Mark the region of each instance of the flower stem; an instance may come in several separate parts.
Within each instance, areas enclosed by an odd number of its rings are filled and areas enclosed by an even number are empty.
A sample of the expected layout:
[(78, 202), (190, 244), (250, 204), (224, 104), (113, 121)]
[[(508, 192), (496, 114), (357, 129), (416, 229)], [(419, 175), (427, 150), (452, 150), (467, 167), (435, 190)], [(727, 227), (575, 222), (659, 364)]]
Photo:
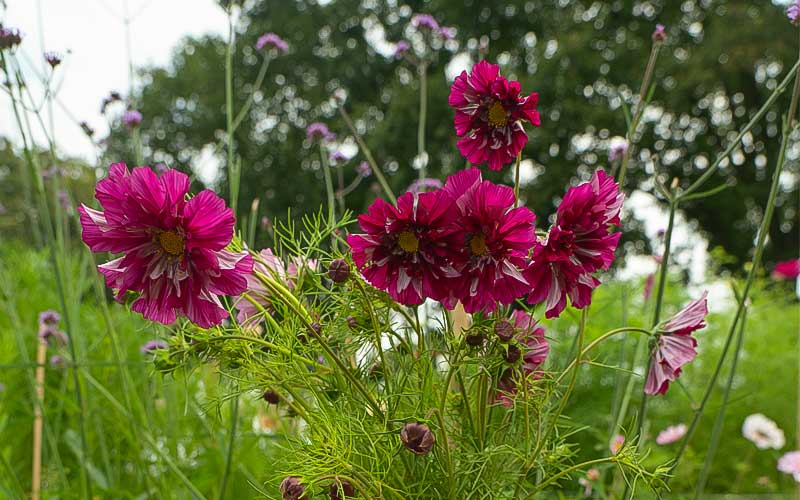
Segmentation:
[[(699, 422), (710, 396), (714, 389), (731, 344), (737, 326), (742, 316), (752, 283), (759, 268), (777, 197), (780, 190), (780, 176), (784, 166), (791, 128), (788, 124), (792, 122), (792, 118), (796, 112), (796, 107), (790, 109), (784, 124), (784, 130), (777, 164), (774, 172), (770, 191), (762, 222), (758, 234), (753, 258), (739, 302), (722, 351), (713, 374), (708, 382), (704, 395), (684, 437), (669, 472), (673, 472), (678, 465)], [(795, 86), (795, 93), (800, 92), (800, 86)], [(793, 105), (797, 107), (797, 100), (793, 99)], [(794, 71), (798, 71), (797, 64)]]
[[(608, 331), (587, 345), (583, 350), (583, 355), (585, 355), (607, 339), (618, 334), (627, 332), (638, 333), (646, 335), (651, 335), (650, 331), (641, 328), (633, 327), (623, 327)], [(567, 366), (556, 380), (554, 385), (558, 386), (566, 375), (575, 365), (575, 363), (580, 363), (577, 357)]]
[(236, 130), (244, 119), (246, 115), (253, 103), (255, 94), (261, 87), (271, 60), (270, 56), (265, 56), (255, 82), (253, 85), (252, 90), (245, 103), (236, 116), (232, 125), (233, 131)]
[(520, 151), (517, 156), (515, 166), (515, 181), (514, 186), (515, 204), (515, 208), (519, 206), (520, 179), (520, 170), (522, 151)]
[(702, 471), (696, 485), (694, 499), (698, 500), (702, 497), (718, 446), (725, 418), (725, 411), (728, 403), (733, 381), (736, 371), (738, 359), (743, 343), (743, 336), (746, 322), (747, 308), (745, 305), (737, 337), (737, 341), (732, 362), (723, 396), (722, 403), (718, 411), (717, 416), (712, 431)]
[(427, 158), (425, 158), (425, 132), (426, 126), (427, 104), (427, 62), (421, 61), (418, 68), (420, 83), (419, 121), (417, 134), (418, 146), (418, 151), (417, 158), (420, 163), (419, 176), (420, 182), (427, 177)]
[(335, 235), (333, 233), (333, 229), (335, 226), (335, 196), (331, 172), (326, 150), (322, 141), (319, 142), (321, 162), (326, 189), (328, 212), (328, 225), (331, 231), (331, 241), (335, 251), (337, 247), (337, 243)]
[(650, 84), (657, 59), (662, 43), (656, 42), (652, 46), (648, 62), (645, 71), (640, 89), (638, 102), (636, 104), (636, 110), (628, 128), (626, 139), (627, 147), (624, 153), (621, 162), (618, 183), (621, 189), (623, 188), (627, 169), (632, 151), (633, 147), (633, 140), (646, 104), (647, 94)]
[(370, 150), (361, 136), (356, 129), (352, 120), (344, 108), (344, 104), (340, 104), (338, 108), (341, 115), (346, 124), (353, 135), (361, 150), (363, 151), (366, 158), (371, 167), (372, 171), (378, 180), (386, 196), (388, 197), (392, 204), (396, 204), (397, 200), (383, 173), (379, 168)]
[(235, 216), (237, 211), (239, 188), (239, 170), (234, 160), (234, 115), (233, 92), (233, 54), (235, 42), (233, 19), (230, 9), (227, 10), (228, 21), (228, 42), (226, 46), (225, 65), (225, 84), (226, 106), (227, 142), (227, 156), (228, 178), (230, 198), (230, 204)]

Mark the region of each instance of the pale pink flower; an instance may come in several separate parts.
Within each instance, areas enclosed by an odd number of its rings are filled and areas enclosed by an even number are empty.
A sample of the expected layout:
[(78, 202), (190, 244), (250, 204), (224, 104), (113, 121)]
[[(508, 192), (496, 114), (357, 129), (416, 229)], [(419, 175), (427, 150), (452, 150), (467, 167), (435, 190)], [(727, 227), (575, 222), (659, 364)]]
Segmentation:
[(616, 434), (611, 440), (609, 445), (609, 449), (612, 454), (615, 455), (620, 452), (624, 445), (626, 440), (624, 436), (620, 434)]
[(779, 471), (787, 474), (791, 474), (796, 482), (800, 483), (800, 451), (793, 451), (785, 454), (778, 460), (777, 467)]
[(687, 430), (687, 426), (684, 424), (679, 424), (674, 426), (670, 426), (660, 432), (656, 438), (656, 443), (660, 445), (667, 445), (676, 442), (682, 438), (686, 434)]

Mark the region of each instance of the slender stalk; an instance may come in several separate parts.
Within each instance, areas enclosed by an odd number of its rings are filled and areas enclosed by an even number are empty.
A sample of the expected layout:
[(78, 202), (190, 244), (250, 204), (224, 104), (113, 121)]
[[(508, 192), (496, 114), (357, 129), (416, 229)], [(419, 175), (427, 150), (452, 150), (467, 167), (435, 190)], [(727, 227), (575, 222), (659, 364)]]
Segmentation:
[[(746, 125), (728, 145), (726, 149), (719, 155), (708, 169), (693, 183), (681, 194), (681, 198), (686, 197), (694, 192), (704, 185), (707, 180), (715, 173), (721, 162), (729, 156), (739, 145), (743, 137), (757, 124), (779, 97), (786, 89), (800, 67), (800, 59), (798, 59), (779, 85), (775, 89), (767, 100)], [(794, 99), (792, 105), (796, 108), (798, 100)], [(794, 113), (789, 115), (794, 117)]]
[(537, 493), (546, 487), (562, 478), (563, 477), (575, 471), (594, 465), (605, 463), (611, 463), (616, 461), (616, 457), (604, 457), (606, 458), (595, 459), (571, 466), (551, 476), (546, 480), (538, 485), (537, 486), (534, 491), (527, 495), (525, 498), (532, 498)]
[(737, 341), (732, 362), (723, 396), (722, 403), (718, 411), (711, 435), (709, 445), (701, 474), (696, 485), (694, 499), (699, 500), (703, 495), (704, 489), (708, 479), (721, 435), (725, 418), (725, 412), (729, 399), (733, 381), (736, 371), (738, 359), (743, 343), (743, 336), (746, 322), (747, 308), (745, 305), (737, 337)]
[(375, 336), (376, 349), (380, 358), (382, 374), (386, 385), (386, 392), (391, 393), (389, 389), (390, 385), (390, 378), (388, 375), (389, 366), (386, 362), (384, 351), (382, 345), (382, 331), (383, 331), (375, 313), (372, 302), (362, 281), (358, 278), (353, 279), (363, 298), (371, 321)]
[(342, 117), (355, 139), (371, 167), (372, 171), (378, 180), (386, 196), (388, 197), (392, 204), (396, 204), (397, 200), (383, 173), (378, 166), (369, 148), (357, 130), (351, 118), (344, 108), (344, 104), (340, 104), (338, 108)]
[[(583, 350), (583, 355), (585, 355), (606, 340), (618, 334), (627, 332), (632, 333), (638, 333), (646, 335), (651, 335), (650, 331), (641, 328), (633, 327), (621, 327), (607, 332), (602, 335), (587, 345)], [(566, 374), (570, 372), (577, 362), (583, 362), (576, 358), (564, 369), (560, 376), (556, 380), (554, 385), (559, 386)]]
[(240, 109), (235, 118), (232, 125), (233, 131), (237, 129), (246, 116), (254, 101), (254, 97), (256, 93), (261, 87), (271, 60), (270, 56), (265, 56), (254, 84), (251, 92), (242, 108)]
[(427, 62), (423, 60), (419, 64), (418, 69), (420, 81), (420, 93), (419, 112), (418, 131), (417, 135), (418, 145), (418, 151), (417, 158), (420, 163), (419, 176), (420, 181), (426, 178), (427, 174), (427, 162), (425, 142), (426, 117), (427, 113)]
[(515, 166), (515, 180), (514, 187), (515, 203), (515, 207), (519, 206), (520, 179), (520, 170), (522, 151), (520, 151), (517, 156)]
[[(739, 302), (735, 315), (729, 329), (726, 341), (714, 372), (709, 381), (700, 404), (692, 420), (675, 457), (670, 472), (674, 471), (678, 465), (699, 422), (710, 396), (714, 389), (723, 364), (725, 360), (737, 326), (740, 319), (757, 271), (761, 263), (762, 255), (773, 214), (777, 197), (780, 190), (780, 175), (785, 164), (786, 154), (791, 129), (787, 124), (792, 120), (788, 117), (785, 122), (783, 136), (778, 161), (773, 176), (772, 183), (762, 223), (759, 229), (754, 255)], [(797, 108), (792, 108), (787, 116), (793, 116)], [(798, 101), (794, 100), (795, 106)], [(800, 91), (800, 87), (795, 89)]]
[(32, 477), (31, 500), (39, 500), (41, 488), (42, 442), (43, 418), (43, 410), (45, 394), (45, 367), (47, 347), (47, 343), (43, 341), (39, 341), (37, 348), (37, 366), (35, 372), (37, 402), (34, 406), (33, 442), (32, 457)]
[(226, 489), (230, 475), (233, 460), (233, 456), (236, 439), (236, 435), (239, 417), (239, 395), (237, 386), (235, 390), (236, 394), (231, 399), (231, 405), (230, 426), (228, 430), (228, 440), (225, 460), (225, 464), (218, 497), (219, 500), (224, 500)]
[[(326, 188), (328, 215), (328, 226), (332, 230), (335, 225), (336, 216), (335, 215), (335, 196), (331, 173), (326, 149), (322, 141), (319, 142), (321, 163)], [(336, 240), (335, 235), (331, 234), (332, 245), (336, 248)]]
[(618, 180), (621, 189), (623, 188), (627, 169), (632, 151), (633, 147), (633, 140), (646, 104), (647, 94), (662, 42), (655, 42), (652, 46), (649, 58), (643, 78), (639, 94), (639, 99), (636, 105), (636, 110), (628, 128), (626, 135), (626, 139), (627, 147), (621, 161), (620, 170)]
[(227, 156), (228, 178), (230, 198), (230, 203), (235, 215), (237, 211), (239, 187), (239, 172), (234, 160), (234, 115), (233, 92), (233, 54), (235, 43), (235, 39), (232, 12), (231, 14), (230, 8), (227, 12), (228, 20), (228, 42), (226, 46), (225, 63), (225, 84), (226, 106), (227, 144)]

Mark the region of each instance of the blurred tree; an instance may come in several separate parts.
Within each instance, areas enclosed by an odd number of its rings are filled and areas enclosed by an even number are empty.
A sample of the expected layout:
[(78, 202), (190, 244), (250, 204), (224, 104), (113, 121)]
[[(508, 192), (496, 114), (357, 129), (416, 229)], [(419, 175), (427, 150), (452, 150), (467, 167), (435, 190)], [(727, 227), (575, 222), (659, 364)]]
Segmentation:
[[(443, 0), (395, 2), (368, 0), (270, 0), (244, 3), (238, 22), (235, 61), (236, 106), (239, 110), (251, 92), (263, 57), (253, 47), (258, 35), (275, 31), (290, 43), (290, 52), (272, 61), (264, 86), (255, 91), (255, 103), (236, 133), (236, 152), (243, 166), (239, 211), (246, 213), (252, 199), (260, 197), (262, 214), (282, 216), (289, 206), (297, 213), (315, 209), (325, 200), (318, 150), (310, 147), (303, 128), (312, 121), (325, 121), (342, 139), (349, 135), (330, 98), (336, 89), (348, 91), (346, 106), (396, 192), (402, 192), (418, 175), (411, 165), (417, 153), (418, 83), (415, 69), (407, 62), (396, 60), (375, 41), (383, 35), (390, 43), (407, 37), (409, 17), (416, 12), (432, 13), (441, 23), (458, 28), (455, 40), (447, 42), (429, 68), (427, 133), (428, 175), (440, 178), (465, 165), (458, 151), (447, 99), (450, 81), (444, 72), (453, 59), (476, 61), (480, 56), (500, 63), (504, 75), (521, 80), (524, 91), (539, 91), (543, 126), (532, 130), (523, 157), (534, 161), (522, 194), (544, 227), (566, 185), (587, 178), (595, 168), (606, 167), (609, 138), (625, 134), (624, 105), (630, 106), (638, 89), (651, 44), (650, 36), (656, 23), (666, 24), (669, 36), (656, 69), (653, 101), (646, 111), (626, 186), (654, 193), (651, 178), (655, 172), (678, 178), (684, 187), (696, 179), (739, 129), (749, 120), (794, 60), (796, 32), (778, 5), (742, 0), (629, 1), (545, 0)], [(200, 157), (222, 165), (216, 185), (225, 194), (225, 129), (224, 40), (216, 37), (187, 38), (176, 50), (170, 68), (144, 68), (141, 87), (133, 98), (145, 116), (142, 131), (146, 160), (185, 169)], [(709, 238), (712, 248), (719, 246), (735, 257), (731, 267), (739, 267), (748, 258), (777, 155), (781, 114), (789, 105), (786, 95), (746, 139), (706, 188), (728, 182), (730, 187), (711, 198), (687, 204), (682, 208)], [(771, 260), (796, 256), (798, 238), (798, 144), (791, 145), (787, 173), (767, 251)], [(625, 230), (627, 251), (647, 251), (637, 214), (629, 212)], [(349, 209), (362, 210), (380, 191), (370, 180), (346, 198)], [(109, 140), (109, 157), (131, 157), (120, 128)], [(360, 154), (343, 167), (346, 184), (356, 177), (355, 167), (364, 156)], [(511, 166), (489, 178), (512, 181)]]

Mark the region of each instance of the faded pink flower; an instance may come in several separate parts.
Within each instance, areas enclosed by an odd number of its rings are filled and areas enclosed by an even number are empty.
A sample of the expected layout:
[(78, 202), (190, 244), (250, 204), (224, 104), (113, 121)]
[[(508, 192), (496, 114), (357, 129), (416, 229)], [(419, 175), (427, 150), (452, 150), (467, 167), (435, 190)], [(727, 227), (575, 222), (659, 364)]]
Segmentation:
[(687, 426), (681, 423), (677, 425), (668, 427), (659, 433), (655, 440), (658, 445), (666, 445), (674, 443), (683, 438), (687, 431)]
[(800, 451), (793, 451), (785, 454), (778, 460), (777, 467), (779, 471), (787, 474), (791, 474), (796, 482), (800, 483)]
[(460, 257), (452, 198), (442, 191), (416, 194), (407, 192), (400, 196), (395, 207), (380, 199), (376, 199), (369, 208), (368, 213), (358, 216), (359, 224), (365, 234), (351, 234), (346, 239), (351, 248), (354, 262), (367, 282), (379, 289), (386, 291), (395, 300), (405, 305), (421, 304), (427, 297), (439, 300), (449, 293), (446, 283), (448, 279), (458, 275), (451, 262)]
[(229, 313), (219, 300), (219, 295), (237, 295), (245, 290), (246, 276), (252, 269), (252, 258), (245, 252), (233, 252), (225, 249), (232, 240), (235, 217), (223, 200), (210, 190), (204, 190), (187, 200), (189, 177), (173, 168), (159, 177), (148, 167), (137, 167), (131, 172), (124, 163), (111, 164), (108, 177), (97, 183), (95, 195), (104, 210), (96, 210), (83, 205), (79, 208), (83, 241), (95, 252), (122, 253), (121, 257), (98, 266), (108, 286), (117, 290), (117, 298), (121, 301), (128, 291), (139, 293), (131, 308), (151, 320), (166, 324), (174, 322), (179, 314), (187, 316), (194, 323), (205, 328), (219, 324)]
[(499, 66), (482, 60), (474, 66), (469, 74), (465, 71), (457, 77), (451, 87), (448, 103), (456, 111), (454, 124), (457, 135), (462, 138), (458, 141), (458, 147), (462, 155), (473, 165), (479, 165), (487, 161), (489, 169), (499, 170), (506, 164), (513, 161), (527, 143), (528, 137), (524, 127), (526, 121), (537, 127), (542, 123), (536, 107), (538, 102), (538, 93), (532, 93), (526, 96), (521, 94), (521, 84), (517, 81), (509, 81), (499, 74)]
[(772, 274), (772, 278), (778, 280), (792, 280), (797, 279), (800, 274), (800, 259), (790, 259), (792, 260), (781, 261), (776, 263)]
[(665, 394), (671, 381), (677, 379), (681, 372), (682, 366), (690, 362), (696, 357), (697, 353), (695, 349), (697, 342), (692, 336), (693, 332), (705, 326), (705, 317), (708, 313), (707, 302), (707, 292), (704, 292), (700, 298), (692, 301), (659, 328), (656, 345), (651, 354), (650, 368), (645, 385), (645, 393), (650, 395)]
[(532, 304), (545, 302), (546, 318), (557, 317), (566, 306), (568, 296), (574, 308), (582, 308), (590, 304), (592, 290), (601, 283), (592, 274), (598, 271), (608, 269), (613, 260), (615, 250), (622, 232), (610, 232), (609, 226), (618, 226), (620, 222), (619, 215), (624, 198), (616, 182), (601, 170), (597, 170), (590, 181), (569, 189), (558, 208), (555, 222), (544, 239), (537, 241), (533, 249), (532, 260), (524, 274), (531, 286), (527, 301)]
[(611, 454), (615, 455), (620, 452), (624, 445), (626, 440), (624, 436), (620, 434), (615, 434), (612, 438), (609, 445), (609, 449)]
[(482, 310), (488, 312), (494, 311), (498, 304), (508, 305), (528, 291), (530, 286), (522, 272), (526, 265), (527, 254), (536, 241), (535, 228), (535, 214), (526, 207), (515, 207), (516, 199), (512, 188), (483, 180), (478, 169), (473, 168), (460, 171), (448, 178), (444, 190), (454, 199), (458, 215), (457, 224), (459, 230), (460, 248), (464, 255), (462, 265), (456, 265), (460, 275), (454, 282), (448, 306), (455, 307), (455, 300), (461, 300), (467, 313), (474, 313)]
[(600, 477), (600, 471), (596, 468), (590, 468), (586, 473), (586, 478), (591, 481), (597, 481)]

